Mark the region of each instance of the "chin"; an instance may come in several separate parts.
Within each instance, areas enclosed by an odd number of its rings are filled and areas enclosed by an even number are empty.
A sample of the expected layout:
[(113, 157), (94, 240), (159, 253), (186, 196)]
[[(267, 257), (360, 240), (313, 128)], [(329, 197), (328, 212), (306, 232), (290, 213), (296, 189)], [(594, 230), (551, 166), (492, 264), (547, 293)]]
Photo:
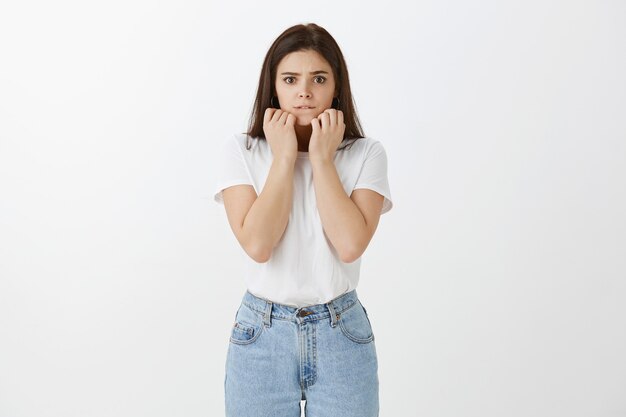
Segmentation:
[(303, 118), (297, 117), (296, 121), (296, 125), (301, 126), (310, 126), (312, 118), (308, 117), (309, 118)]

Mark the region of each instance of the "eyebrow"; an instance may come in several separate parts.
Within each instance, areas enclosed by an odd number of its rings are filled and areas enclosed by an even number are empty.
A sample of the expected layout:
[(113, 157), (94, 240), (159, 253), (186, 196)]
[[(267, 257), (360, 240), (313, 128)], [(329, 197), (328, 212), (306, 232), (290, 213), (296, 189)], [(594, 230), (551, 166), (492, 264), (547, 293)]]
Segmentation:
[[(310, 72), (311, 75), (324, 74), (330, 74), (326, 71), (320, 70), (316, 71), (314, 71)], [(294, 75), (298, 76), (302, 74), (298, 73), (292, 72), (284, 72), (280, 74), (283, 75)]]

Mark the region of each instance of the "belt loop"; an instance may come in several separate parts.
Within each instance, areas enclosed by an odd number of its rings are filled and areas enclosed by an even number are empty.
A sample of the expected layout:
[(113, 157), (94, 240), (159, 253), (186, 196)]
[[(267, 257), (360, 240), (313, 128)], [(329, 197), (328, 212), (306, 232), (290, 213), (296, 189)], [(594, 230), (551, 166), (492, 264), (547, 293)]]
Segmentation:
[(333, 328), (336, 327), (339, 316), (335, 311), (332, 301), (326, 304), (330, 314), (331, 323), (331, 327)]
[(272, 302), (266, 300), (266, 308), (264, 316), (263, 321), (264, 326), (268, 328), (271, 327), (271, 316), (272, 306)]

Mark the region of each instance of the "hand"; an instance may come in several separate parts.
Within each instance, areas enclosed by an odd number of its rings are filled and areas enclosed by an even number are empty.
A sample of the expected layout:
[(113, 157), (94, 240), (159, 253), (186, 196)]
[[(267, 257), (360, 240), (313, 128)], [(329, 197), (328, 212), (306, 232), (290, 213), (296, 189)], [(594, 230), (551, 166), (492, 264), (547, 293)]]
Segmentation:
[(263, 130), (275, 160), (281, 158), (294, 162), (297, 158), (297, 154), (298, 144), (294, 126), (297, 117), (289, 113), (272, 107), (266, 109), (264, 115)]
[(314, 160), (318, 160), (333, 161), (335, 152), (343, 140), (343, 136), (345, 131), (345, 125), (342, 111), (334, 109), (327, 109), (315, 118), (311, 120), (312, 132), (309, 144), (309, 159)]

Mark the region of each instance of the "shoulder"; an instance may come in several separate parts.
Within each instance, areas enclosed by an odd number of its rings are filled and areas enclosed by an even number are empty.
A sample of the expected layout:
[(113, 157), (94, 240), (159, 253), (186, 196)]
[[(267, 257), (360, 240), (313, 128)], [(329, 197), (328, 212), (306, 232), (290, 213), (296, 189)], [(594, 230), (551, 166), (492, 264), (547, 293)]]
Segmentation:
[(266, 140), (262, 138), (249, 136), (248, 134), (244, 133), (235, 133), (231, 139), (231, 142), (235, 142), (230, 146), (236, 146), (233, 144), (236, 144), (238, 148), (245, 152), (251, 153), (253, 154), (259, 152), (265, 152), (269, 146)]
[(236, 133), (230, 138), (231, 146), (235, 146), (243, 150), (245, 150), (249, 145), (250, 140), (249, 136), (244, 133)]
[(353, 143), (347, 147), (349, 148), (362, 149), (369, 149), (373, 147), (381, 147), (383, 146), (380, 140), (369, 136), (368, 136), (354, 140), (350, 139), (346, 140)]
[(229, 156), (233, 157), (238, 156), (245, 156), (251, 153), (251, 150), (258, 148), (259, 144), (258, 142), (263, 142), (249, 136), (245, 133), (235, 133), (230, 136), (222, 139), (219, 143), (218, 147), (222, 150), (221, 154), (224, 156)]
[[(242, 154), (241, 150), (242, 146), (241, 138), (239, 134), (234, 134), (230, 136), (221, 139), (216, 146), (222, 158), (230, 159), (231, 158), (238, 158)], [(242, 145), (245, 146), (245, 143)]]
[(349, 145), (346, 147), (345, 151), (355, 156), (359, 156), (363, 158), (367, 158), (376, 155), (381, 154), (385, 154), (385, 149), (381, 141), (371, 137), (366, 136), (366, 137), (355, 140)]

